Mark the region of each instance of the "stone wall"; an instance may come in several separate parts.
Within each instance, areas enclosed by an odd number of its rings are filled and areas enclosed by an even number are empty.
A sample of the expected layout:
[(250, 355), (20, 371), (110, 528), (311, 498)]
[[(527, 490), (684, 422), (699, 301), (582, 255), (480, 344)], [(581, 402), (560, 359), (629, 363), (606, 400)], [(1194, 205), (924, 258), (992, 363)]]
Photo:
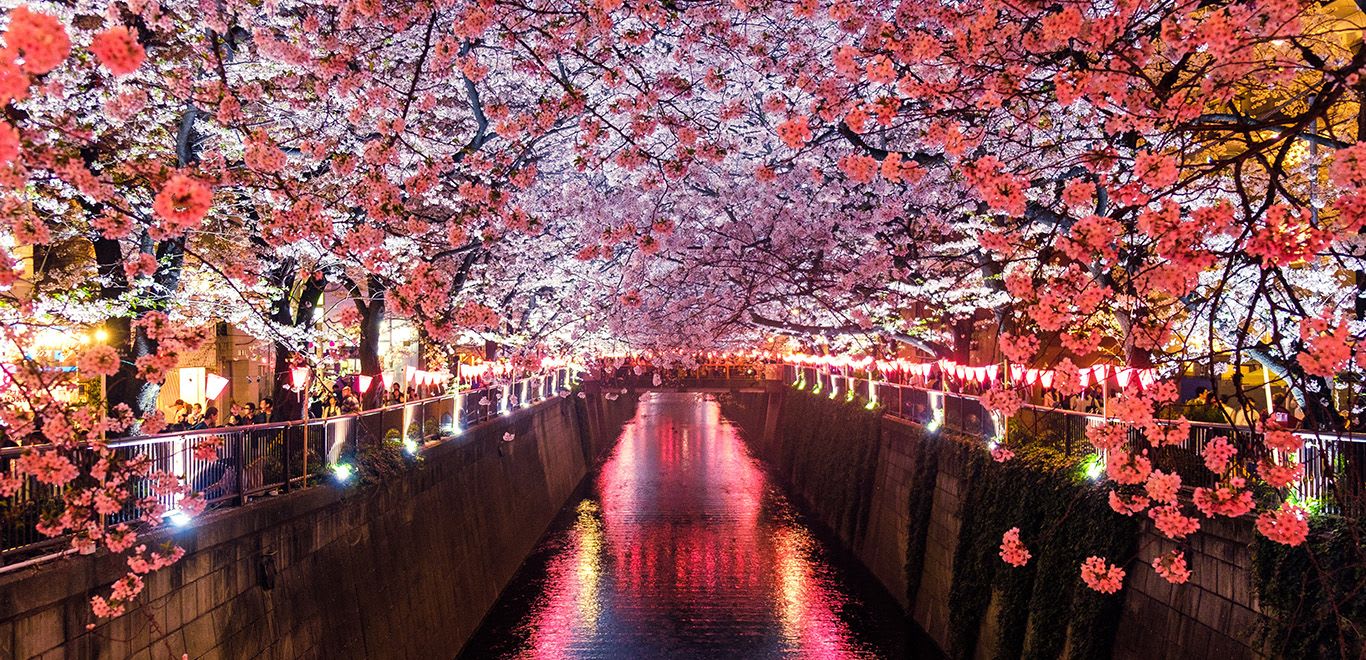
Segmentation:
[[(779, 417), (801, 416), (805, 407), (825, 405), (809, 395), (790, 392), (732, 396), (724, 411), (742, 427), (753, 451), (776, 469), (805, 508), (855, 554), (941, 648), (949, 648), (949, 603), (955, 552), (959, 542), (967, 483), (967, 447), (945, 442), (941, 451), (927, 452), (924, 428), (897, 419), (882, 417), (869, 438), (852, 437), (845, 425), (820, 429), (820, 421), (806, 421), (797, 433)], [(1258, 657), (1254, 640), (1258, 617), (1251, 592), (1251, 523), (1246, 520), (1204, 521), (1187, 554), (1194, 574), (1189, 584), (1174, 588), (1141, 563), (1131, 563), (1124, 593), (1123, 616), (1113, 646), (1114, 658), (1215, 657), (1226, 660)], [(859, 502), (804, 486), (832, 474), (869, 474), (872, 486)], [(974, 657), (995, 658), (994, 607), (985, 618)], [(820, 443), (875, 446), (874, 451), (819, 453), (817, 448), (791, 445)], [(1138, 545), (1146, 551), (1165, 547), (1159, 534), (1145, 524)], [(848, 466), (830, 465), (841, 460), (870, 460), (872, 465)], [(827, 460), (792, 460), (793, 456), (824, 456)]]
[[(1132, 571), (1127, 583), (1124, 617), (1116, 637), (1116, 657), (1135, 658), (1179, 657), (1209, 657), (1224, 660), (1258, 656), (1254, 641), (1259, 617), (1254, 604), (1249, 570), (1252, 560), (1253, 528), (1246, 520), (1234, 521), (1219, 519), (1202, 519), (1200, 531), (1191, 537), (1187, 555), (1192, 575), (1185, 585), (1171, 585), (1150, 570)], [(1140, 547), (1167, 548), (1171, 544), (1150, 526), (1145, 526)]]
[[(371, 487), (324, 485), (211, 514), (192, 527), (175, 533), (175, 541), (188, 551), (182, 562), (150, 575), (139, 609), (87, 631), (93, 620), (88, 601), (124, 572), (119, 557), (100, 555), (64, 559), (0, 576), (0, 658), (181, 658), (354, 658), (454, 657), (585, 475), (616, 439), (620, 426), (635, 413), (634, 396), (608, 401), (597, 395), (581, 399), (557, 399), (491, 422), (424, 451), (422, 464), (400, 478)], [(511, 443), (501, 440), (507, 430), (517, 434)]]

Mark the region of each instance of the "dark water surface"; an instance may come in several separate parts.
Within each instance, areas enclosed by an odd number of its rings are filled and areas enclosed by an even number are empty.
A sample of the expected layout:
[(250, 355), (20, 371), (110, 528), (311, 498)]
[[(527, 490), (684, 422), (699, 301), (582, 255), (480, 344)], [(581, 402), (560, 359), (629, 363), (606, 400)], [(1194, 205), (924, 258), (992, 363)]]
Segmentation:
[(870, 577), (816, 534), (748, 452), (736, 429), (720, 416), (718, 403), (695, 394), (647, 393), (607, 462), (589, 481), (587, 491), (567, 507), (514, 578), (460, 657), (465, 658), (902, 658), (939, 657), (938, 651)]

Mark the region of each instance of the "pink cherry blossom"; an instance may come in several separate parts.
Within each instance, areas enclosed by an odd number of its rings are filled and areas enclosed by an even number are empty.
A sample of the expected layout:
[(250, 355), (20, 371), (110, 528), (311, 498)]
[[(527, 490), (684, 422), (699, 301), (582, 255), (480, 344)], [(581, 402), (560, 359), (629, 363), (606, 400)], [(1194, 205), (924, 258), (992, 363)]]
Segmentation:
[(1021, 567), (1027, 564), (1032, 555), (1020, 539), (1020, 530), (1017, 526), (1006, 531), (1003, 535), (999, 554), (1003, 561), (1015, 567)]
[(96, 35), (91, 43), (91, 50), (105, 67), (118, 76), (134, 73), (142, 64), (145, 58), (145, 50), (128, 28), (121, 26), (114, 26)]
[(58, 19), (48, 14), (32, 11), (26, 6), (20, 6), (10, 12), (8, 29), (4, 36), (9, 47), (17, 50), (22, 58), (24, 70), (32, 74), (44, 74), (55, 68), (65, 60), (70, 51), (70, 41), (65, 28)]
[(1183, 551), (1173, 550), (1153, 558), (1152, 565), (1155, 571), (1165, 580), (1173, 584), (1185, 584), (1189, 579), (1192, 573), (1188, 568)]
[(1165, 537), (1173, 539), (1182, 539), (1191, 534), (1195, 533), (1200, 527), (1199, 521), (1193, 517), (1185, 516), (1177, 504), (1169, 504), (1164, 506), (1151, 508), (1148, 512), (1149, 517), (1153, 520), (1154, 525)]
[(1275, 542), (1291, 546), (1297, 546), (1304, 542), (1309, 532), (1308, 513), (1300, 507), (1294, 505), (1284, 504), (1279, 510), (1272, 512), (1265, 512), (1259, 515), (1256, 522), (1257, 531), (1267, 538)]
[(1103, 593), (1110, 594), (1118, 592), (1122, 587), (1125, 572), (1122, 568), (1108, 564), (1105, 559), (1097, 556), (1091, 556), (1086, 559), (1081, 566), (1081, 576), (1086, 585), (1093, 590)]
[(1227, 468), (1230, 460), (1237, 454), (1236, 448), (1223, 436), (1217, 436), (1208, 441), (1202, 451), (1206, 467), (1216, 474), (1224, 472)]

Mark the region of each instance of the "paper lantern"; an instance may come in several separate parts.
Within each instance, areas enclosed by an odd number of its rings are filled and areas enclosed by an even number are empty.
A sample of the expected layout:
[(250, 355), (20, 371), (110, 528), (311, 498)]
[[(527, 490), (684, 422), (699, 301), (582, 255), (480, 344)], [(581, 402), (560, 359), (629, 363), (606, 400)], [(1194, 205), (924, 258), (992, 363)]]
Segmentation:
[(391, 374), (387, 373), (381, 373), (381, 381), (386, 391), (392, 387), (394, 377)]
[(1083, 388), (1087, 387), (1090, 383), (1091, 370), (1087, 369), (1081, 369), (1079, 372), (1079, 385)]
[(1156, 380), (1156, 374), (1154, 369), (1146, 369), (1138, 371), (1138, 375), (1141, 386), (1145, 389), (1152, 386)]
[(310, 369), (307, 367), (296, 367), (291, 370), (291, 380), (293, 387), (297, 390), (302, 390), (310, 376)]
[(1102, 364), (1098, 364), (1091, 367), (1092, 372), (1098, 383), (1107, 379), (1109, 375), (1109, 365)]
[(1019, 382), (1025, 377), (1026, 367), (1020, 364), (1011, 364), (1009, 367), (1010, 378), (1012, 382)]
[(366, 375), (359, 375), (357, 378), (358, 389), (360, 394), (365, 394), (371, 386), (373, 381), (373, 377)]
[(993, 384), (999, 379), (1000, 365), (993, 364), (986, 367), (986, 377), (987, 381)]
[(1121, 388), (1126, 388), (1131, 380), (1134, 370), (1131, 368), (1123, 368), (1117, 370), (1115, 374), (1117, 382)]
[(416, 375), (418, 371), (415, 367), (407, 366), (405, 373), (405, 383), (409, 383), (413, 382)]
[(214, 374), (207, 374), (205, 384), (205, 395), (207, 400), (216, 400), (228, 383), (230, 379)]
[(1040, 372), (1038, 369), (1030, 368), (1025, 369), (1025, 383), (1028, 385), (1033, 385), (1039, 380)]
[(1044, 389), (1052, 389), (1055, 375), (1054, 370), (1043, 370), (1039, 372), (1040, 383)]

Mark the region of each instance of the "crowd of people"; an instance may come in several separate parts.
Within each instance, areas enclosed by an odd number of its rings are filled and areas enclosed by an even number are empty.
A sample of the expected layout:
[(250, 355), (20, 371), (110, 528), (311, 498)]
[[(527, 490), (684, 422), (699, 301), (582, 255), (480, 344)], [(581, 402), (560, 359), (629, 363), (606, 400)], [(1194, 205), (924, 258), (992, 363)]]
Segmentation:
[[(275, 403), (268, 397), (255, 402), (231, 403), (227, 417), (221, 416), (218, 406), (186, 402), (179, 398), (164, 412), (168, 423), (165, 430), (171, 432), (254, 425), (282, 420), (272, 419)], [(309, 417), (315, 419), (357, 413), (366, 407), (362, 398), (349, 383), (355, 376), (339, 377), (330, 388), (320, 388), (310, 396)], [(404, 388), (397, 382), (380, 395), (379, 406), (387, 406), (439, 396), (446, 392), (443, 385), (417, 385)]]

